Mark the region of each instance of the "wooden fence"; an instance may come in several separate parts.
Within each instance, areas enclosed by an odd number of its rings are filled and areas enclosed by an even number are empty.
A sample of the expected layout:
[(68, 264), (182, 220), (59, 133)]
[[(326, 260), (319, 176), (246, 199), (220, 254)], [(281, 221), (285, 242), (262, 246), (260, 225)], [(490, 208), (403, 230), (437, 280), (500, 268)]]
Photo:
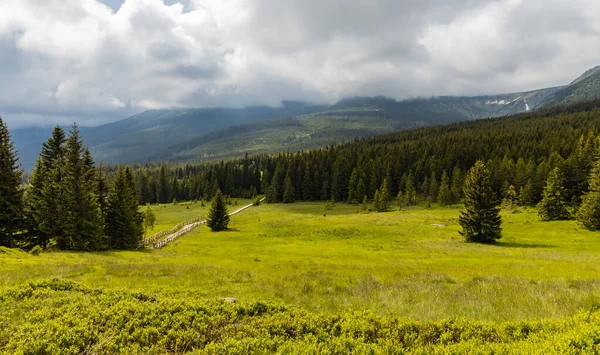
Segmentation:
[[(173, 241), (181, 236), (190, 232), (200, 225), (206, 224), (207, 220), (200, 221), (198, 217), (189, 221), (181, 223), (169, 230), (160, 232), (156, 234), (149, 238), (144, 239), (143, 243), (143, 247), (151, 245), (155, 249), (160, 249), (166, 245), (170, 242)], [(228, 214), (229, 216), (233, 216), (240, 213), (249, 208), (255, 204), (250, 204)], [(260, 200), (261, 204), (265, 199), (264, 197)], [(159, 239), (165, 236), (168, 236), (161, 240)]]

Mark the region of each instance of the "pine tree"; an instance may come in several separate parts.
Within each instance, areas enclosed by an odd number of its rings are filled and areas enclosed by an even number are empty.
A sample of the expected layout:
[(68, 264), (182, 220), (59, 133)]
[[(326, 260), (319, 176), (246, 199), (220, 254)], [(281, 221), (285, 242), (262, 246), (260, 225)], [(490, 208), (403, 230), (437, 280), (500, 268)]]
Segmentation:
[(589, 190), (583, 197), (581, 206), (578, 211), (576, 217), (579, 224), (591, 231), (596, 231), (600, 229), (600, 159), (596, 161), (588, 179), (589, 185)]
[(534, 205), (535, 201), (535, 193), (532, 181), (530, 178), (523, 187), (522, 186), (519, 192), (519, 203), (523, 206), (530, 206)]
[(207, 226), (213, 231), (222, 231), (226, 230), (230, 220), (227, 209), (224, 197), (219, 188), (213, 198), (208, 217)]
[(66, 142), (64, 176), (62, 187), (65, 198), (65, 218), (62, 235), (57, 238), (58, 245), (63, 249), (78, 250), (100, 250), (108, 247), (108, 241), (104, 231), (104, 222), (93, 180), (87, 178), (89, 168), (84, 159), (84, 148), (77, 125), (73, 125), (70, 135)]
[(361, 196), (366, 196), (367, 193), (366, 186), (362, 178), (359, 178), (359, 180), (356, 189), (356, 196), (360, 197)]
[(358, 182), (359, 178), (357, 169), (355, 168), (352, 172), (350, 178), (348, 189), (348, 203), (353, 204), (358, 203), (359, 197), (358, 192), (357, 190), (358, 186)]
[(387, 212), (389, 209), (390, 194), (389, 192), (387, 179), (384, 180), (380, 188), (376, 191), (374, 201), (374, 207), (377, 212)]
[(98, 202), (104, 218), (106, 218), (106, 216), (108, 205), (108, 199), (109, 189), (104, 171), (104, 168), (101, 164), (96, 171), (96, 191), (98, 198)]
[(459, 218), (459, 223), (462, 228), (461, 234), (467, 242), (492, 243), (501, 237), (501, 225), (502, 221), (500, 215), (499, 203), (493, 190), (491, 180), (491, 175), (485, 164), (481, 161), (477, 161), (473, 167), (469, 171), (465, 180), (463, 192), (464, 198), (465, 211), (461, 211)]
[(416, 189), (414, 183), (414, 178), (412, 172), (409, 172), (405, 181), (405, 191), (403, 195), (401, 195), (401, 205), (406, 206), (411, 206), (416, 204), (417, 202), (417, 198)]
[(439, 190), (436, 176), (434, 172), (432, 172), (430, 180), (430, 183), (428, 191), (429, 202), (433, 203), (437, 202), (438, 196), (438, 190)]
[(364, 196), (362, 204), (362, 211), (364, 212), (368, 210), (368, 199), (367, 195), (364, 195)]
[(151, 188), (148, 176), (145, 172), (142, 172), (140, 178), (140, 182), (139, 186), (140, 192), (140, 204), (145, 204), (154, 202), (153, 197), (151, 192)]
[(106, 229), (109, 240), (110, 248), (121, 250), (130, 250), (138, 248), (142, 240), (144, 231), (143, 226), (143, 214), (138, 211), (138, 200), (136, 187), (131, 169), (120, 167), (116, 174), (109, 193), (106, 223)]
[(548, 177), (541, 202), (537, 206), (539, 215), (542, 221), (564, 220), (569, 219), (569, 214), (567, 208), (566, 191), (564, 185), (564, 178), (560, 169), (561, 168), (555, 167), (551, 172)]
[(429, 179), (426, 175), (423, 181), (420, 186), (420, 190), (428, 199), (429, 197), (429, 188), (430, 184)]
[(169, 190), (167, 178), (166, 169), (163, 165), (160, 170), (158, 184), (157, 199), (159, 204), (165, 204), (169, 202)]
[(291, 203), (295, 202), (295, 193), (292, 181), (290, 176), (288, 174), (285, 180), (283, 200), (282, 202), (288, 204), (286, 203)]
[(451, 198), (452, 204), (460, 203), (463, 195), (463, 178), (461, 169), (457, 166), (455, 166), (452, 172), (451, 193)]
[(311, 201), (315, 199), (314, 192), (313, 175), (312, 175), (309, 164), (308, 166), (307, 164), (305, 171), (302, 182), (302, 199), (306, 201)]
[(64, 158), (66, 138), (63, 129), (59, 127), (55, 127), (50, 138), (44, 143), (35, 167), (26, 196), (26, 216), (28, 228), (28, 239), (32, 243), (46, 248), (51, 238), (62, 236), (65, 228), (66, 213), (65, 208), (65, 199), (63, 182), (64, 168)]
[(452, 203), (452, 194), (450, 189), (448, 176), (445, 170), (442, 175), (441, 183), (439, 189), (438, 196), (438, 200), (440, 204), (440, 205), (444, 206), (449, 205)]
[(0, 245), (13, 247), (15, 235), (23, 226), (23, 193), (20, 186), (21, 182), (22, 172), (19, 165), (16, 151), (9, 132), (6, 125), (0, 116)]

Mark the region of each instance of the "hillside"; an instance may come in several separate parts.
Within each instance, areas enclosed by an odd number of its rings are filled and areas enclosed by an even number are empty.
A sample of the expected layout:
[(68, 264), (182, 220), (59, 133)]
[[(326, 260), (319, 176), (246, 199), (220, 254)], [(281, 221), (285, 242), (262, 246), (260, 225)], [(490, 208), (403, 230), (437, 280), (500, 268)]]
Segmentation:
[(282, 150), (299, 150), (327, 145), (332, 142), (341, 142), (414, 128), (444, 124), (487, 117), (498, 117), (523, 112), (531, 109), (529, 105), (537, 107), (547, 96), (555, 92), (559, 88), (550, 88), (536, 91), (492, 96), (468, 97), (442, 97), (401, 101), (380, 97), (371, 98), (367, 97), (343, 100), (323, 111), (292, 118), (264, 121), (232, 127), (174, 145), (147, 159), (153, 161), (186, 161), (211, 160), (242, 156), (246, 153), (255, 153), (274, 152)]
[(543, 107), (548, 107), (560, 105), (567, 105), (583, 101), (594, 99), (598, 97), (600, 92), (600, 66), (598, 66), (585, 72), (585, 73), (570, 84), (562, 88), (546, 98), (541, 105)]
[[(600, 96), (600, 67), (591, 69), (567, 86), (489, 96), (461, 97), (450, 96), (414, 99), (399, 101), (382, 97), (358, 97), (346, 99), (332, 105), (313, 105), (296, 102), (283, 102), (281, 107), (252, 107), (239, 109), (223, 108), (179, 109), (150, 110), (120, 121), (101, 126), (81, 129), (85, 139), (97, 161), (116, 164), (137, 161), (192, 161), (218, 159), (241, 156), (246, 153), (276, 152), (282, 150), (295, 150), (323, 146), (333, 142), (349, 141), (357, 137), (365, 137), (409, 129), (488, 117), (500, 117), (558, 105), (563, 105)], [(50, 130), (33, 129), (15, 130), (13, 136), (25, 169), (31, 169), (36, 159), (42, 142), (48, 137)]]

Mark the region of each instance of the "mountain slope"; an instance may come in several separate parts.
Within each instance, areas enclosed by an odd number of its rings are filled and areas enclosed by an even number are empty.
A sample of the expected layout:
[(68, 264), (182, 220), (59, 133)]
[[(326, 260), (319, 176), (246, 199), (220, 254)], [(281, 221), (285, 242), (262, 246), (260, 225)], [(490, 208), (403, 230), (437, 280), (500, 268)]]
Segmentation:
[(584, 74), (568, 85), (554, 93), (545, 99), (541, 107), (548, 107), (560, 105), (567, 105), (583, 101), (591, 100), (599, 97), (600, 93), (600, 65), (585, 72)]
[[(383, 97), (356, 97), (343, 100), (333, 105), (313, 105), (295, 102), (284, 102), (281, 107), (253, 107), (240, 109), (218, 108), (150, 110), (120, 121), (93, 128), (82, 128), (82, 134), (97, 161), (116, 164), (137, 161), (151, 161), (162, 160), (183, 161), (203, 159), (216, 159), (239, 156), (247, 152), (252, 153), (310, 148), (351, 139), (425, 126), (429, 126), (488, 117), (498, 117), (600, 97), (600, 66), (587, 71), (569, 85), (525, 92), (473, 97), (456, 97), (448, 96), (398, 101)], [(31, 129), (13, 131), (14, 142), (20, 152), (21, 161), (26, 169), (31, 169), (39, 152), (41, 144), (50, 134), (50, 130)]]
[(382, 97), (360, 97), (343, 100), (323, 111), (293, 118), (264, 121), (232, 127), (174, 145), (147, 159), (153, 161), (190, 161), (222, 159), (240, 156), (246, 154), (272, 152), (282, 150), (298, 150), (327, 145), (332, 142), (348, 141), (357, 137), (368, 137), (402, 130), (487, 117), (495, 117), (528, 111), (527, 104), (536, 105), (560, 88), (551, 88), (536, 91), (492, 96), (468, 97), (444, 97), (399, 101)]

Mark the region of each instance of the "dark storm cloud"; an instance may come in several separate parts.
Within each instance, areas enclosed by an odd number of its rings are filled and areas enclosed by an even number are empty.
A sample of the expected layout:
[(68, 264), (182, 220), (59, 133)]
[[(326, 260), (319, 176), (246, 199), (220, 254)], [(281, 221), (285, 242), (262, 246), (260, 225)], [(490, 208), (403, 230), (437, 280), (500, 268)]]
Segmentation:
[(77, 120), (82, 124), (96, 124), (122, 118), (141, 110), (161, 107), (275, 105), (284, 100), (327, 102), (354, 95), (384, 95), (400, 99), (418, 96), (483, 94), (526, 90), (566, 83), (588, 68), (599, 64), (597, 49), (600, 45), (600, 25), (595, 18), (600, 11), (600, 3), (595, 0), (560, 1), (556, 0), (343, 0), (191, 0), (181, 4), (175, 1), (151, 0), (4, 0), (0, 4), (0, 110), (12, 126)]

